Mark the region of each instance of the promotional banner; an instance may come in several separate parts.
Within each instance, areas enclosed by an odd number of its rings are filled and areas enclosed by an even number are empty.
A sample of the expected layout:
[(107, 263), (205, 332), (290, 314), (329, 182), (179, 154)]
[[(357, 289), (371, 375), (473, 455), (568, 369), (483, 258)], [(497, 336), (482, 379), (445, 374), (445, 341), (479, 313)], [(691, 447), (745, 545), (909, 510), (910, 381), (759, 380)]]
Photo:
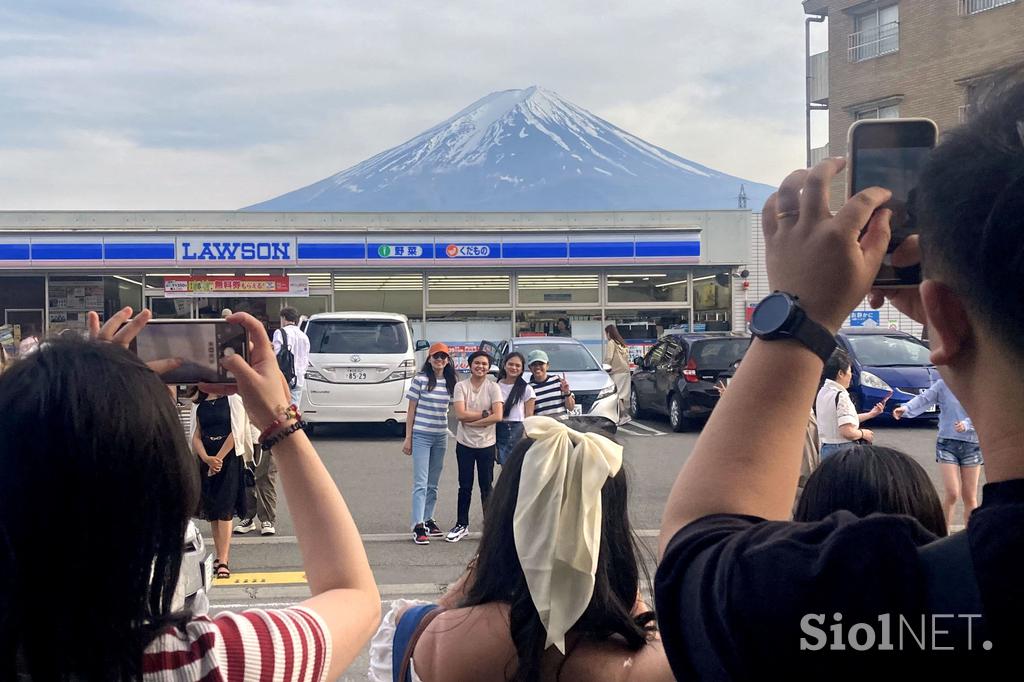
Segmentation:
[(213, 296), (248, 297), (305, 297), (309, 295), (308, 276), (175, 276), (164, 278), (164, 293), (167, 298), (204, 298)]

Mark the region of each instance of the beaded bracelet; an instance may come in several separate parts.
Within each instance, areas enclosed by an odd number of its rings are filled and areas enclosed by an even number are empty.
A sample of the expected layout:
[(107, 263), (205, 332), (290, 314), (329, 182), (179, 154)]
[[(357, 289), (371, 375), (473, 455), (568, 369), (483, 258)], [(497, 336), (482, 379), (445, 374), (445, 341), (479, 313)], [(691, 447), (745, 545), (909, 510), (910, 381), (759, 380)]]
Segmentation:
[(261, 432), (259, 438), (260, 442), (264, 441), (273, 431), (284, 424), (288, 421), (293, 419), (297, 420), (301, 420), (301, 415), (295, 403), (287, 407), (279, 408), (280, 416)]
[(283, 429), (268, 439), (261, 439), (260, 444), (261, 448), (264, 452), (268, 451), (274, 446), (289, 436), (297, 431), (306, 428), (306, 422), (299, 420), (289, 426)]

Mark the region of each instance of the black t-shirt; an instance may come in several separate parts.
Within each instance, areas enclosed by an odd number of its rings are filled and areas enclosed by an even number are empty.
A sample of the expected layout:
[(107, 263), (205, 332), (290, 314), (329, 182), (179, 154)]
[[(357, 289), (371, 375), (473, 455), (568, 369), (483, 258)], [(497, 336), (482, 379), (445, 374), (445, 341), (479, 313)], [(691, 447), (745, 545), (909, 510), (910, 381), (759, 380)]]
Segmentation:
[(875, 515), (860, 519), (842, 510), (817, 523), (770, 522), (751, 516), (715, 515), (700, 519), (681, 529), (669, 543), (656, 576), (655, 596), (660, 630), (672, 669), (679, 680), (775, 679), (856, 679), (867, 682), (908, 674), (920, 679), (945, 679), (962, 664), (973, 676), (994, 668), (997, 660), (1019, 648), (1024, 620), (1024, 479), (985, 485), (984, 503), (972, 516), (968, 533), (975, 573), (982, 596), (985, 635), (993, 643), (990, 651), (960, 635), (945, 634), (951, 622), (976, 625), (981, 619), (979, 614), (953, 614), (948, 617), (928, 615), (918, 548), (934, 540), (934, 536), (909, 516)]

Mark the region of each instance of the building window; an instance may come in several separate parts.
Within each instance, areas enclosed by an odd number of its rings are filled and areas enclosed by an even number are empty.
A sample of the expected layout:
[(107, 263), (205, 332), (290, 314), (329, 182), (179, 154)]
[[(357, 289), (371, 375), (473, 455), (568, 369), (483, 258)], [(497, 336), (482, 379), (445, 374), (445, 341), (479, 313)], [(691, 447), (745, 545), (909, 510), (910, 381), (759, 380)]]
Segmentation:
[(334, 282), (335, 309), (341, 311), (384, 311), (404, 314), (412, 321), (422, 320), (423, 302), (423, 276), (417, 273), (365, 274), (335, 273), (333, 278)]
[(597, 303), (599, 299), (599, 275), (591, 273), (569, 274), (564, 275), (523, 273), (516, 276), (518, 303), (522, 305), (532, 305), (580, 303)]
[(899, 24), (898, 5), (893, 4), (885, 7), (878, 8), (854, 16), (855, 32), (849, 36), (848, 58), (850, 62), (859, 62), (895, 52), (899, 50)]
[(510, 305), (511, 276), (504, 274), (480, 273), (463, 275), (433, 274), (428, 275), (428, 304), (432, 306), (469, 306), (472, 310), (477, 306)]
[(960, 14), (962, 16), (972, 15), (1003, 6), (1015, 3), (1017, 0), (959, 0)]
[(653, 268), (643, 270), (608, 273), (607, 278), (608, 304), (623, 303), (687, 303), (688, 281), (688, 270), (671, 268), (658, 269)]
[(854, 116), (855, 120), (888, 118), (899, 118), (899, 104), (883, 105), (872, 105), (858, 110), (854, 112)]

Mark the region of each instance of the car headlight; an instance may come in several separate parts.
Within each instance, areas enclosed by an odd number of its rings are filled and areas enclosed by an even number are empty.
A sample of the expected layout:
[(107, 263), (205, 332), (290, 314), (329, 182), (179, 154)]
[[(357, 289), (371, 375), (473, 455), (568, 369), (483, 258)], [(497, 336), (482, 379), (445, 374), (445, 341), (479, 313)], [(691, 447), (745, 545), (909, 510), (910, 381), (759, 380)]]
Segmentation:
[(890, 391), (892, 390), (891, 386), (874, 374), (863, 370), (860, 377), (861, 384), (864, 386), (883, 391)]
[(305, 378), (309, 380), (319, 381), (324, 382), (328, 381), (319, 371), (314, 369), (308, 368), (305, 373)]
[(600, 400), (612, 396), (616, 394), (617, 390), (614, 384), (607, 386), (600, 391), (594, 400)]

